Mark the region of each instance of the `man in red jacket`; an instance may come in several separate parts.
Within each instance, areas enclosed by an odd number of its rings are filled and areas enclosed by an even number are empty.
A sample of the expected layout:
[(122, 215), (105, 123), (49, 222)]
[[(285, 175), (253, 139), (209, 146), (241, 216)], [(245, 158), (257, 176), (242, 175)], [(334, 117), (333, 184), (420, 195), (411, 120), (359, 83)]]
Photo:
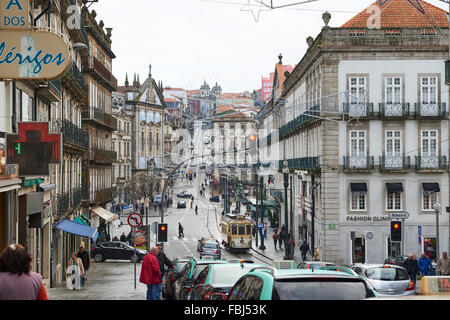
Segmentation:
[(162, 287), (161, 274), (157, 257), (159, 251), (156, 247), (152, 247), (149, 254), (144, 257), (142, 264), (140, 276), (140, 282), (147, 285), (147, 293), (146, 300), (161, 300), (161, 291)]

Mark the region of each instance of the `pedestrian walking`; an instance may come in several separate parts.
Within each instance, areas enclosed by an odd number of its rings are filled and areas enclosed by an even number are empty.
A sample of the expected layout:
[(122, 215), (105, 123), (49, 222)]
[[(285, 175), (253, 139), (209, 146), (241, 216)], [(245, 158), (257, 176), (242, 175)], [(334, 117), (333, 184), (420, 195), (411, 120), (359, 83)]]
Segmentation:
[(299, 248), (301, 253), (303, 263), (304, 262), (307, 260), (307, 254), (310, 250), (310, 248), (306, 241), (307, 240), (303, 240), (303, 241)]
[(278, 251), (277, 248), (277, 243), (279, 239), (279, 235), (277, 230), (275, 230), (273, 235), (274, 247), (276, 251)]
[(161, 300), (161, 296), (162, 282), (161, 273), (157, 256), (159, 252), (158, 248), (152, 247), (149, 253), (144, 257), (141, 268), (140, 279), (139, 281), (147, 286), (146, 300)]
[(316, 245), (314, 248), (314, 260), (316, 261), (320, 261), (320, 251), (318, 247)]
[(196, 204), (195, 210), (195, 214), (198, 215), (198, 207)]
[(418, 267), (420, 271), (422, 277), (431, 275), (433, 271), (433, 267), (430, 258), (424, 253), (422, 253), (421, 256), (418, 261)]
[(414, 260), (414, 255), (410, 254), (409, 254), (407, 259), (403, 262), (403, 266), (406, 270), (412, 282), (416, 283), (417, 273), (418, 268), (417, 261)]
[(184, 230), (180, 222), (179, 221), (178, 229), (178, 233), (179, 233), (178, 237), (180, 238), (184, 238)]
[(447, 253), (448, 252), (444, 251), (442, 256), (439, 260), (436, 266), (436, 269), (437, 275), (444, 276), (449, 276), (450, 274), (450, 260), (447, 255)]
[(274, 222), (274, 231), (279, 229), (279, 224), (277, 220)]
[(264, 223), (264, 238), (267, 239), (267, 223)]
[[(73, 252), (71, 255), (71, 259), (69, 261), (69, 266), (71, 265), (72, 266), (72, 270), (71, 274), (67, 274), (67, 278), (71, 278), (73, 274), (77, 274), (77, 270), (79, 272), (80, 280), (79, 284), (84, 285), (83, 278), (85, 271), (84, 273), (84, 268), (83, 263), (81, 259), (77, 257), (77, 252)], [(77, 286), (77, 282), (74, 278), (71, 283), (74, 284), (74, 288), (75, 290), (79, 290), (82, 288), (79, 286)]]
[(120, 237), (120, 241), (125, 243), (126, 241), (127, 243), (127, 237), (124, 232), (123, 232), (121, 236)]
[(174, 268), (174, 267), (171, 261), (166, 255), (163, 251), (163, 245), (160, 243), (158, 243), (157, 246), (158, 251), (157, 258), (158, 261), (161, 274), (161, 279), (163, 278), (166, 271), (165, 267), (166, 265), (168, 269)]
[(282, 244), (285, 244), (286, 238), (285, 230), (285, 226), (283, 224), (280, 231), (280, 236), (279, 245), (280, 251), (282, 248)]
[(85, 243), (83, 242), (81, 242), (79, 250), (77, 254), (77, 258), (80, 258), (83, 264), (84, 273), (82, 276), (83, 281), (86, 281), (87, 279), (87, 273), (90, 267), (90, 259), (89, 254), (86, 250), (85, 252)]
[(130, 246), (132, 245), (132, 231), (130, 231), (127, 236), (127, 240)]
[(42, 282), (42, 275), (31, 271), (32, 267), (31, 265), (32, 257), (24, 247), (19, 244), (11, 244), (0, 254), (0, 300), (49, 300), (45, 287)]

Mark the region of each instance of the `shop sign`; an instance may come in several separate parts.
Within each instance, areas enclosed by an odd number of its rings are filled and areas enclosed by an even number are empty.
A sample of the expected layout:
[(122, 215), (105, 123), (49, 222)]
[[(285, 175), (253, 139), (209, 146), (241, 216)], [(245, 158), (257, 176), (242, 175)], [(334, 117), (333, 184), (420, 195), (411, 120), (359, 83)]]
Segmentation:
[(10, 30), (13, 29), (27, 29), (30, 24), (29, 18), (29, 14), (30, 0), (5, 0), (0, 2), (0, 29)]
[(386, 222), (390, 221), (389, 217), (387, 216), (375, 216), (357, 215), (346, 216), (346, 221), (351, 222)]

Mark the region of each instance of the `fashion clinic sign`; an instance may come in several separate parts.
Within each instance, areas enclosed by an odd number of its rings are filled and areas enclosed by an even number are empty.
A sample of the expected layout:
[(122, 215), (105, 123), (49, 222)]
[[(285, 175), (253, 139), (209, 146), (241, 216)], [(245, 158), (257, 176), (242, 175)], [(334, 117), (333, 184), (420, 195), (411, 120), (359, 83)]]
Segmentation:
[(41, 79), (50, 80), (58, 78), (65, 74), (70, 67), (71, 63), (71, 49), (69, 43), (65, 41), (63, 37), (55, 33), (48, 31), (37, 31), (31, 30), (29, 18), (30, 8), (30, 4), (29, 0), (0, 0), (0, 79)]

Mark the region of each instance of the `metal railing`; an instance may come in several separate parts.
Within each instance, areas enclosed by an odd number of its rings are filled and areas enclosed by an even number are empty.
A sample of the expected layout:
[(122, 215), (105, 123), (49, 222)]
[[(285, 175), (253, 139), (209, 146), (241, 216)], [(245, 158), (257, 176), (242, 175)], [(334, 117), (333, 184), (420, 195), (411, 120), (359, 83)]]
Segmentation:
[(75, 63), (72, 64), (72, 65), (69, 73), (72, 78), (77, 84), (83, 92), (87, 98), (88, 95), (88, 86), (87, 86), (85, 81), (84, 80), (82, 72), (80, 71)]
[(82, 129), (78, 127), (71, 122), (67, 120), (63, 120), (62, 128), (63, 140), (64, 142), (73, 144), (86, 149), (87, 148), (85, 140), (85, 135)]
[(410, 157), (408, 156), (381, 156), (380, 159), (380, 170), (387, 171), (404, 170), (410, 170), (411, 168)]
[(283, 126), (279, 129), (279, 134), (280, 138), (283, 138), (289, 135), (294, 132), (298, 129), (307, 124), (315, 119), (315, 117), (312, 117), (308, 114), (315, 115), (316, 115), (318, 110), (320, 110), (320, 106), (319, 105), (315, 106), (314, 106), (307, 111), (302, 114), (289, 122)]
[(95, 160), (96, 162), (109, 163), (116, 163), (117, 161), (117, 152), (108, 150), (94, 148), (91, 152), (91, 159)]
[[(315, 170), (320, 168), (319, 157), (306, 157), (302, 158), (288, 159), (288, 168), (291, 169), (301, 169), (305, 170), (309, 169), (311, 170)], [(283, 168), (284, 166), (284, 160), (279, 160), (279, 168)]]
[(447, 115), (446, 103), (416, 103), (415, 106), (415, 116), (418, 117), (432, 117), (445, 118)]
[(406, 117), (410, 115), (410, 104), (408, 103), (381, 103), (379, 104), (380, 112), (380, 117)]
[(416, 156), (415, 159), (415, 166), (416, 170), (447, 170), (448, 166), (446, 158), (446, 156)]
[(63, 215), (64, 214), (69, 210), (70, 204), (70, 195), (69, 193), (65, 193), (63, 194), (59, 194), (57, 197), (58, 201), (57, 206), (57, 212), (59, 215)]
[(84, 119), (88, 119), (95, 120), (108, 127), (114, 130), (117, 130), (117, 118), (116, 118), (111, 115), (106, 113), (102, 110), (95, 107), (85, 107), (82, 112), (82, 116)]
[(373, 170), (374, 168), (374, 157), (372, 156), (354, 157), (356, 156), (344, 156), (344, 170)]
[(343, 111), (346, 115), (353, 116), (366, 117), (373, 116), (374, 114), (373, 107), (373, 103), (344, 103), (343, 106)]
[(116, 90), (117, 86), (117, 80), (112, 74), (99, 60), (92, 56), (91, 59), (91, 68), (95, 71), (111, 86)]

